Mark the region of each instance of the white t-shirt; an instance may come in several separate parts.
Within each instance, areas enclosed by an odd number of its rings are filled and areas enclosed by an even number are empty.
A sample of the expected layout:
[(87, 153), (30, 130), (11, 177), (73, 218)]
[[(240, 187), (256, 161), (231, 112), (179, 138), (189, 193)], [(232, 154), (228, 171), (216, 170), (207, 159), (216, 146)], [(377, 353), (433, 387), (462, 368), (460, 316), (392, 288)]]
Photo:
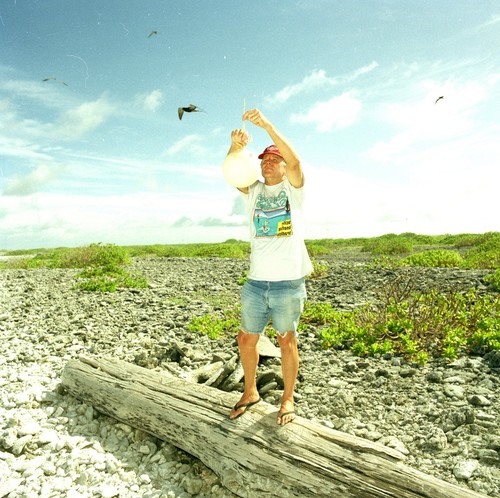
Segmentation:
[(250, 186), (248, 194), (243, 194), (247, 202), (250, 225), (250, 240), (251, 246), (249, 278), (254, 280), (277, 281), (298, 279), (304, 277), (314, 270), (304, 242), (303, 229), (302, 208), (304, 195), (303, 188), (294, 188), (286, 177), (281, 183), (273, 186), (267, 186), (259, 181)]

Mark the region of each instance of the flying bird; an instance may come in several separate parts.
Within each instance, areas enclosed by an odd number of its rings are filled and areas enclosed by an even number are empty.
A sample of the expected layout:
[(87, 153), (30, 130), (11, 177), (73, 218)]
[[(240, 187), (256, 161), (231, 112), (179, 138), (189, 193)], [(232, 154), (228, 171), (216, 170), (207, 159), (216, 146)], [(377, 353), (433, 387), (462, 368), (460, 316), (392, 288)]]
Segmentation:
[(158, 33), (158, 31), (151, 31), (149, 35), (148, 34), (148, 38), (149, 38), (154, 35), (157, 35)]
[(45, 78), (41, 81), (46, 82), (51, 80), (56, 81), (57, 81), (66, 86), (69, 86), (64, 81), (57, 79), (59, 78), (53, 77), (47, 77), (49, 78)]
[(435, 104), (440, 100), (445, 98), (444, 97), (444, 96), (440, 96), (436, 99)]
[(180, 120), (182, 120), (182, 119), (184, 112), (189, 112), (187, 113), (196, 112), (204, 112), (200, 108), (193, 104), (191, 104), (187, 107), (179, 107), (178, 110), (178, 115)]

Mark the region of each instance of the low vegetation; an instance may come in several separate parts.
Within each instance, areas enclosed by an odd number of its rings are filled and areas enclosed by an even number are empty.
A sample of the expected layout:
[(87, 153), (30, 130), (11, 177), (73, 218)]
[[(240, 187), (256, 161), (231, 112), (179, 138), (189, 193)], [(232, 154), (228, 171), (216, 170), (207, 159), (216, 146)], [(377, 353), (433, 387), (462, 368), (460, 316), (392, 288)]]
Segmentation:
[(348, 349), (358, 356), (372, 356), (378, 354), (396, 354), (423, 365), (432, 356), (439, 356), (452, 359), (464, 354), (482, 354), (500, 348), (500, 330), (499, 326), (500, 302), (499, 296), (487, 295), (479, 296), (474, 289), (466, 295), (459, 293), (444, 294), (434, 291), (423, 294), (415, 293), (405, 299), (398, 300), (394, 296), (381, 305), (367, 305), (352, 311), (335, 311), (330, 304), (320, 303), (307, 303), (302, 319), (302, 327), (313, 327), (317, 332), (324, 348)]
[[(463, 354), (481, 354), (500, 348), (500, 232), (488, 232), (483, 234), (468, 234), (429, 236), (410, 233), (385, 235), (373, 238), (325, 239), (305, 241), (314, 264), (313, 278), (323, 278), (328, 272), (328, 264), (323, 261), (337, 252), (348, 253), (369, 253), (369, 260), (364, 268), (437, 267), (492, 270), (485, 278), (493, 292), (482, 296), (474, 289), (467, 294), (457, 293), (444, 294), (434, 291), (419, 293), (411, 291), (411, 282), (407, 281), (381, 290), (379, 305), (371, 304), (352, 311), (337, 311), (328, 303), (307, 302), (300, 327), (311, 329), (317, 334), (324, 348), (348, 349), (360, 356), (380, 354), (397, 354), (422, 364), (434, 355), (452, 359)], [(151, 245), (145, 246), (118, 246), (100, 243), (78, 248), (39, 249), (23, 251), (4, 251), (3, 255), (16, 256), (0, 263), (0, 269), (74, 268), (82, 270), (76, 274), (75, 290), (105, 292), (111, 292), (124, 288), (143, 288), (149, 284), (144, 276), (127, 270), (132, 260), (139, 257), (183, 258), (200, 257), (247, 258), (250, 251), (249, 243), (233, 239), (218, 244)], [(239, 308), (228, 306), (225, 311), (194, 318), (188, 326), (191, 331), (208, 335), (212, 339), (237, 332), (239, 324)], [(242, 275), (239, 283), (244, 284), (247, 275)]]

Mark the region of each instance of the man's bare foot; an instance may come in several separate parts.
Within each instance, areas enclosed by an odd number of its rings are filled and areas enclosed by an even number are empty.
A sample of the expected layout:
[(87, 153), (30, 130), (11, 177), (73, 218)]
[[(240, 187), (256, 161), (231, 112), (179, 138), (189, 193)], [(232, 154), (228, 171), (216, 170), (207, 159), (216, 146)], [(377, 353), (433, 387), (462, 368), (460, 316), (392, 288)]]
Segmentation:
[(250, 398), (245, 399), (242, 397), (238, 403), (234, 405), (230, 412), (229, 417), (231, 419), (235, 419), (239, 417), (245, 413), (247, 409), (259, 402), (261, 399), (257, 394), (257, 398)]
[(283, 401), (280, 409), (277, 416), (277, 424), (282, 426), (287, 424), (295, 419), (296, 415), (295, 416), (294, 405), (292, 401)]

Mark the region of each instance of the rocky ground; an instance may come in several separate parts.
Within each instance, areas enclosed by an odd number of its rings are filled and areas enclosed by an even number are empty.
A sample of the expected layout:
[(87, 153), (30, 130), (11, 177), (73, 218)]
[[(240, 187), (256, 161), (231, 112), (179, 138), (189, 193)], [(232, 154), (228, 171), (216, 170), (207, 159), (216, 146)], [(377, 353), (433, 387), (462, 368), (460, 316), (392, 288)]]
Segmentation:
[[(231, 308), (239, 302), (239, 281), (247, 267), (247, 261), (215, 259), (139, 259), (132, 266), (146, 276), (150, 284), (147, 289), (119, 291), (111, 294), (87, 293), (74, 290), (76, 270), (0, 270), (0, 497), (172, 497), (229, 497), (234, 496), (222, 487), (218, 478), (202, 463), (169, 444), (105, 416), (66, 394), (60, 385), (60, 374), (67, 361), (82, 355), (109, 355), (150, 368), (160, 368), (206, 380), (202, 373), (215, 361), (235, 362), (238, 352), (234, 338), (212, 341), (187, 329), (190, 318)], [(298, 414), (330, 426), (395, 448), (406, 454), (407, 465), (490, 497), (500, 497), (500, 351), (482, 357), (465, 357), (452, 362), (432, 360), (424, 368), (395, 357), (361, 359), (345, 351), (322, 350), (314, 328), (310, 327), (299, 338), (301, 363), (296, 406)], [(382, 297), (385, 292), (402, 292), (402, 282), (411, 280), (413, 289), (466, 290), (473, 287), (489, 293), (482, 271), (420, 269), (407, 275), (404, 270), (365, 269), (359, 255), (326, 260), (329, 270), (324, 278), (307, 281), (309, 300), (329, 302), (337, 309), (350, 309)], [(264, 399), (278, 406), (281, 386), (279, 358), (263, 357), (259, 367), (259, 381)], [(229, 386), (220, 380), (218, 388)], [(239, 389), (238, 382), (228, 388)]]

